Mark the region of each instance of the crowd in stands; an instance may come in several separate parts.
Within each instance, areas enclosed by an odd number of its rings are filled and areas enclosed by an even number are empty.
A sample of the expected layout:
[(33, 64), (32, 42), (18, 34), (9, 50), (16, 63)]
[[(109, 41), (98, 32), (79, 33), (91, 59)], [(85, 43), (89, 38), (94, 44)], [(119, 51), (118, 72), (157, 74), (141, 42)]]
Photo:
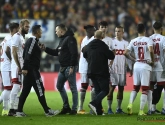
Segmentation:
[[(98, 23), (103, 20), (108, 21), (109, 25), (109, 36), (114, 37), (114, 29), (116, 25), (120, 25), (124, 26), (125, 32), (125, 39), (129, 41), (137, 36), (137, 32), (135, 30), (136, 25), (140, 22), (143, 22), (146, 26), (147, 31), (146, 36), (153, 34), (152, 25), (155, 20), (158, 20), (165, 24), (165, 0), (98, 0), (42, 0), (1, 0), (0, 3), (1, 12), (0, 15), (0, 32), (8, 32), (7, 27), (8, 22), (9, 23), (10, 19), (20, 19), (24, 18), (33, 19), (37, 19), (35, 20), (41, 19), (45, 20), (50, 19), (63, 23), (72, 28), (75, 32), (75, 36), (80, 46), (80, 44), (82, 39), (85, 35), (85, 30), (84, 32), (83, 26), (89, 24), (93, 25), (97, 27)], [(162, 33), (165, 34), (165, 32)]]

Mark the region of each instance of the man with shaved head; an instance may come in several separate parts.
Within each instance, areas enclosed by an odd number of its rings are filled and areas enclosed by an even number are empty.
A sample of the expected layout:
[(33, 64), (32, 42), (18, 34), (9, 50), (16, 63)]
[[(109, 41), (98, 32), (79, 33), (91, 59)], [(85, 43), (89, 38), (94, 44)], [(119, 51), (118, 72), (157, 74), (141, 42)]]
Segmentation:
[(97, 115), (101, 115), (103, 114), (102, 107), (102, 99), (108, 94), (109, 90), (109, 76), (108, 59), (113, 60), (115, 56), (114, 54), (109, 48), (102, 40), (103, 36), (103, 32), (99, 30), (98, 29), (95, 33), (95, 39), (93, 40), (86, 46), (82, 49), (83, 55), (85, 59), (86, 57), (88, 64), (88, 70), (87, 74), (89, 78), (91, 78), (92, 81), (95, 89), (96, 96), (93, 101), (90, 102), (88, 106), (89, 106), (89, 108), (93, 110), (93, 112)]

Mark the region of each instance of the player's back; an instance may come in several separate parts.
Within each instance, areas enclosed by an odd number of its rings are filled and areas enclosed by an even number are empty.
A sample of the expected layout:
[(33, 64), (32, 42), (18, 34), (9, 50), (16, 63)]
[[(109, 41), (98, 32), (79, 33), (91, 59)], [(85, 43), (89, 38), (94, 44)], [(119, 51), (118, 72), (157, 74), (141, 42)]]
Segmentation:
[[(83, 53), (81, 52), (80, 57), (79, 64), (79, 73), (87, 73), (87, 70), (88, 64), (86, 60), (83, 56)], [(82, 41), (81, 46), (81, 50), (82, 51), (82, 48), (92, 41), (94, 38), (94, 36), (93, 36), (90, 38), (89, 39), (86, 35)]]
[(10, 71), (11, 67), (11, 63), (9, 58), (7, 57), (6, 52), (7, 45), (10, 44), (11, 40), (11, 35), (9, 35), (5, 37), (1, 44), (1, 48), (2, 46), (1, 51), (1, 71)]
[(101, 40), (106, 43), (108, 46), (110, 50), (114, 50), (114, 48), (112, 38), (111, 38), (107, 36), (104, 36), (106, 37)]
[(154, 71), (162, 71), (163, 70), (161, 62), (164, 62), (164, 55), (165, 41), (165, 37), (160, 34), (154, 34), (149, 37), (151, 38), (153, 42), (154, 55), (154, 59), (155, 63), (154, 61), (155, 66), (153, 68)]
[(129, 47), (130, 48), (131, 46), (131, 50), (134, 51), (136, 60), (136, 62), (134, 66), (134, 68), (143, 68), (149, 70), (151, 70), (151, 66), (147, 64), (147, 62), (151, 62), (151, 58), (150, 53), (148, 48), (149, 46), (153, 46), (153, 43), (151, 39), (147, 37), (143, 36), (141, 36), (136, 38), (132, 40), (131, 41)]

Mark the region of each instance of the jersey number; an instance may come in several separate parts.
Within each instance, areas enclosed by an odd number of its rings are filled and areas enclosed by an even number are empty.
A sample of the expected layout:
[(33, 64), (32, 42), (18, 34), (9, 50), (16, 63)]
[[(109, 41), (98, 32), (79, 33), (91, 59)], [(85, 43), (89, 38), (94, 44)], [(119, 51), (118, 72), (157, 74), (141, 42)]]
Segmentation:
[(143, 47), (138, 47), (138, 55), (140, 60), (143, 60), (144, 58), (144, 51)]
[(160, 55), (159, 44), (160, 43), (156, 43), (155, 47), (154, 48), (154, 54)]

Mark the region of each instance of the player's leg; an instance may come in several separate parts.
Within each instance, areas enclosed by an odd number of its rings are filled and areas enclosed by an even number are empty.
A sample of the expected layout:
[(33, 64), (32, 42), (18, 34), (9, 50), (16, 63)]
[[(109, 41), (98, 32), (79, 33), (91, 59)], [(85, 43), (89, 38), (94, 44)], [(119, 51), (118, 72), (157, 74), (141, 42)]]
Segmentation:
[(80, 96), (79, 105), (78, 110), (78, 114), (84, 114), (85, 112), (84, 108), (83, 110), (84, 99), (85, 101), (86, 91), (88, 87), (89, 81), (89, 80), (86, 73), (81, 73), (80, 75), (81, 79), (81, 83)]
[(155, 83), (153, 92), (152, 97), (153, 95), (152, 102), (152, 112), (154, 115), (154, 113), (158, 114), (162, 113), (156, 108), (156, 105), (159, 101), (160, 100), (163, 88), (163, 86), (162, 85), (158, 85), (156, 84)]
[[(93, 101), (96, 96), (95, 91), (95, 89), (93, 83), (91, 79), (89, 79), (89, 84), (91, 88), (91, 93), (90, 91), (91, 97), (91, 101)], [(93, 111), (91, 109), (89, 113), (92, 114), (93, 114)]]
[(140, 78), (141, 76), (141, 81), (142, 93), (140, 99), (140, 108), (138, 116), (139, 115), (146, 115), (143, 110), (145, 105), (147, 101), (147, 97), (149, 88), (150, 75), (150, 71), (148, 70), (142, 69), (141, 72), (140, 76), (141, 74)]
[[(158, 86), (161, 85), (165, 90), (165, 78), (160, 76), (162, 76), (162, 71), (158, 71), (157, 74), (157, 84)], [(163, 107), (161, 113), (161, 114), (165, 115), (165, 94), (163, 97)], [(160, 94), (160, 93), (159, 92), (159, 94)]]
[(110, 88), (109, 93), (107, 97), (108, 107), (108, 114), (114, 114), (113, 110), (112, 112), (112, 107), (113, 97), (113, 93), (116, 86), (116, 85), (109, 84), (110, 87), (108, 88)]
[(113, 94), (115, 89), (119, 82), (119, 78), (118, 75), (113, 73), (114, 74), (111, 74), (110, 78), (110, 82), (109, 87), (109, 89), (110, 87), (109, 92), (107, 96), (108, 108), (108, 114), (114, 114), (113, 110), (112, 112), (112, 108), (111, 105), (112, 107), (113, 98)]
[(7, 115), (12, 116), (16, 115), (15, 114), (15, 110), (17, 109), (14, 109), (14, 106), (16, 102), (17, 104), (16, 100), (17, 96), (21, 89), (21, 83), (22, 85), (21, 81), (22, 83), (21, 75), (18, 74), (17, 67), (13, 68), (12, 67), (11, 75), (12, 79), (13, 87), (10, 94), (10, 107), (9, 114)]
[(165, 115), (165, 83), (163, 86), (164, 90), (163, 99), (163, 107), (161, 113), (161, 114)]
[(121, 107), (122, 102), (123, 98), (124, 87), (126, 84), (126, 74), (118, 74), (119, 76), (119, 83), (118, 87), (117, 100), (117, 106), (116, 113), (125, 114), (125, 111), (124, 113)]
[(4, 88), (3, 95), (3, 105), (2, 116), (8, 115), (9, 107), (8, 106), (9, 102), (10, 94), (12, 88), (11, 79), (11, 75), (10, 71), (2, 71), (3, 84)]
[(3, 96), (4, 92), (3, 90), (0, 96), (0, 105), (3, 101)]
[(151, 115), (152, 113), (152, 95), (154, 87), (154, 86), (156, 83), (157, 78), (156, 73), (157, 72), (153, 71), (152, 70), (150, 80), (150, 84), (148, 92), (147, 100), (148, 104), (148, 113), (146, 114)]
[(140, 71), (138, 69), (134, 69), (133, 72), (133, 81), (134, 83), (133, 90), (130, 95), (129, 103), (127, 107), (127, 110), (129, 115), (132, 114), (132, 106), (134, 101), (136, 97), (138, 92), (139, 92), (140, 88)]
[(35, 81), (33, 80), (34, 78), (29, 75), (29, 71), (28, 73), (25, 77), (24, 75), (23, 84), (23, 86), (22, 91), (19, 98), (18, 109), (16, 113), (16, 117), (23, 117), (27, 115), (23, 112), (23, 107), (27, 97), (29, 95), (32, 85), (32, 81)]
[(91, 101), (94, 100), (95, 96), (96, 96), (94, 87), (91, 79), (89, 79), (89, 84), (91, 88)]

